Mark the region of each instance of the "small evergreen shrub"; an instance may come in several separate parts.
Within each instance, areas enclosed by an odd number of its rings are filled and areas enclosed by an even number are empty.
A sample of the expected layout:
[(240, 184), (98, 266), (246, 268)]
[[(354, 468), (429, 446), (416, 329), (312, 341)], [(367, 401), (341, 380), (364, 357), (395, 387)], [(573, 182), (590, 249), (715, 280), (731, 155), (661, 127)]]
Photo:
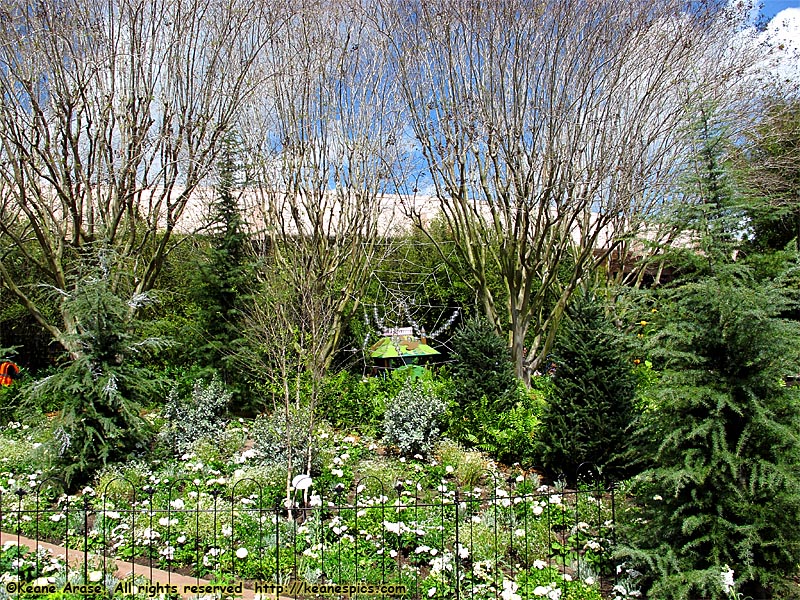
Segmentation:
[(537, 461), (554, 475), (564, 475), (569, 480), (575, 480), (581, 465), (587, 463), (601, 471), (606, 478), (617, 479), (627, 475), (625, 468), (631, 442), (631, 428), (637, 417), (636, 399), (637, 379), (623, 338), (606, 316), (602, 303), (591, 293), (576, 296), (553, 349), (554, 372), (547, 402), (542, 415), (535, 448)]
[(451, 343), (455, 360), (452, 371), (454, 393), (458, 404), (466, 408), (486, 397), (492, 406), (500, 412), (513, 406), (517, 382), (514, 372), (510, 351), (504, 340), (499, 337), (489, 322), (483, 318), (473, 318), (467, 320), (453, 337)]
[(441, 432), (440, 428), (446, 411), (446, 403), (433, 391), (429, 385), (409, 379), (403, 386), (399, 393), (388, 405), (384, 417), (384, 438), (387, 443), (397, 446), (404, 455), (412, 456), (416, 454), (429, 455)]
[(509, 348), (493, 329), (489, 322), (482, 318), (474, 318), (466, 321), (451, 341), (454, 359), (449, 397), (448, 435), (458, 440), (480, 448), (501, 460), (509, 462), (526, 462), (530, 455), (530, 439), (537, 421), (535, 409), (515, 376)]
[(179, 456), (190, 450), (193, 445), (204, 439), (213, 440), (218, 439), (225, 431), (227, 410), (231, 399), (231, 394), (219, 380), (214, 378), (208, 384), (201, 380), (195, 382), (190, 396), (182, 397), (177, 387), (172, 387), (163, 413), (168, 422), (162, 429), (160, 435), (161, 440), (172, 447), (175, 454)]

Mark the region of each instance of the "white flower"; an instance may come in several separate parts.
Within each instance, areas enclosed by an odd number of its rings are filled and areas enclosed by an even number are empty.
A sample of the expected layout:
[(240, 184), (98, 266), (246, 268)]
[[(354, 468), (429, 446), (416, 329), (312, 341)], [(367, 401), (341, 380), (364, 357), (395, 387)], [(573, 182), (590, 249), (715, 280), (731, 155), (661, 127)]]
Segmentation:
[(433, 587), (428, 590), (428, 594), (427, 594), (429, 598), (433, 597), (436, 593), (437, 589), (436, 587)]
[(459, 543), (458, 546), (458, 554), (461, 559), (467, 559), (469, 556), (469, 552), (468, 548), (465, 547)]
[(663, 499), (664, 498), (660, 495), (657, 494), (653, 496), (653, 500), (656, 501), (662, 501)]
[(60, 514), (54, 514), (49, 517), (50, 520), (54, 522), (58, 522), (64, 519), (66, 515)]
[(445, 468), (446, 473), (450, 474), (454, 472), (454, 468), (450, 465), (447, 465)]
[(185, 503), (182, 499), (178, 498), (178, 499), (173, 500), (169, 503), (174, 509), (179, 510), (183, 509), (185, 507)]
[(121, 517), (120, 513), (115, 511), (108, 511), (105, 513), (105, 517), (109, 519), (120, 519)]
[(341, 469), (331, 469), (331, 473), (336, 476), (340, 478), (342, 478), (344, 474), (343, 470)]
[(181, 544), (185, 543), (187, 538), (186, 535), (181, 535), (176, 539), (177, 543)]
[(95, 583), (100, 581), (103, 579), (103, 575), (102, 571), (89, 571), (88, 576), (89, 582)]
[(223, 526), (221, 532), (224, 537), (229, 537), (232, 535), (233, 531), (232, 532), (232, 527), (228, 526)]
[(249, 553), (247, 549), (243, 547), (241, 547), (236, 550), (236, 557), (240, 559), (245, 559), (248, 555)]
[(727, 565), (725, 565), (721, 574), (723, 589), (726, 594), (730, 595), (733, 591), (735, 587), (734, 575), (734, 571)]
[(536, 569), (540, 569), (538, 570), (545, 569), (547, 566), (547, 562), (543, 560), (536, 560), (533, 563), (533, 567)]
[(514, 535), (517, 537), (525, 537), (525, 530), (523, 529), (517, 529), (514, 531)]
[(585, 543), (584, 548), (590, 550), (594, 551), (596, 552), (601, 550), (601, 544), (594, 540), (590, 540)]
[(501, 592), (501, 596), (503, 600), (521, 600), (521, 596), (516, 593), (518, 586), (514, 581), (504, 580), (503, 583), (503, 591)]
[(588, 576), (590, 577), (586, 577), (584, 581), (585, 584), (590, 586), (594, 585), (596, 581), (594, 577)]
[(404, 524), (401, 522), (393, 523), (395, 522), (384, 521), (383, 524), (387, 531), (399, 535), (401, 534), (403, 530)]
[(543, 507), (541, 505), (537, 504), (533, 507), (532, 511), (535, 516), (537, 516), (541, 515), (543, 511)]

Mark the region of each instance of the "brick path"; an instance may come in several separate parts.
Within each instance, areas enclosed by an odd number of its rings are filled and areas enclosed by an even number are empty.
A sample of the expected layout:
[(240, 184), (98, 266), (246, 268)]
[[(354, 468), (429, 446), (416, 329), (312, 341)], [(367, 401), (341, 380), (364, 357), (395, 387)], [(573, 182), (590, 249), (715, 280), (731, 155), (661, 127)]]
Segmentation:
[[(183, 585), (208, 585), (211, 581), (183, 575), (131, 562), (116, 560), (117, 571), (114, 576), (121, 580), (132, 574), (143, 576), (147, 578), (154, 584), (175, 585), (185, 598), (195, 595), (190, 592), (183, 593)], [(67, 548), (45, 542), (39, 542), (38, 546), (47, 550), (54, 556), (64, 558), (70, 566), (82, 568), (85, 554), (81, 551)], [(0, 532), (0, 545), (10, 541), (16, 542), (31, 549), (35, 549), (37, 545), (35, 540), (22, 536)], [(246, 600), (254, 600), (255, 595), (252, 589), (243, 588), (243, 593), (240, 597)], [(89, 552), (89, 557), (96, 558), (93, 554)], [(291, 599), (281, 597), (281, 600), (289, 600)]]

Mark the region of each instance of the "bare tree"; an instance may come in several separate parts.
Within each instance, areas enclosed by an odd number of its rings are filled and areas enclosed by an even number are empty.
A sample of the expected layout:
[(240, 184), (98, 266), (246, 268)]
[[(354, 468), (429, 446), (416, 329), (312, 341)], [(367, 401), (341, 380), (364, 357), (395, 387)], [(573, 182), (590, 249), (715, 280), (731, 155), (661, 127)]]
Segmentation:
[[(123, 270), (135, 274), (133, 295), (152, 289), (190, 197), (212, 168), (224, 137), (241, 106), (256, 85), (253, 66), (258, 53), (274, 34), (281, 20), (263, 10), (256, 0), (66, 0), (58, 3), (5, 1), (0, 6), (0, 238), (3, 251), (20, 253), (39, 279), (57, 290), (70, 290), (81, 262), (96, 260), (97, 253), (110, 248), (123, 264)], [(54, 318), (0, 261), (0, 279), (50, 334), (73, 354), (78, 351), (67, 342), (78, 326), (64, 303)]]
[[(715, 71), (698, 67), (699, 57), (706, 61), (711, 47), (722, 55), (734, 52), (719, 40), (729, 37), (734, 19), (714, 2), (604, 0), (596, 3), (577, 0), (501, 0), (489, 3), (476, 0), (386, 2), (380, 21), (406, 103), (418, 153), (430, 177), (430, 188), (454, 237), (461, 261), (469, 268), (465, 276), (498, 332), (507, 331), (518, 376), (526, 377), (544, 361), (573, 291), (616, 247), (645, 228), (654, 211), (668, 199), (685, 153), (682, 133), (689, 105), (741, 72), (735, 61), (722, 60)], [(507, 304), (501, 307), (489, 284), (490, 270), (500, 271)], [(408, 207), (418, 226), (427, 230), (427, 222), (411, 203)]]
[(280, 270), (303, 304), (295, 314), (308, 370), (316, 382), (320, 381), (336, 350), (345, 318), (358, 306), (361, 291), (386, 246), (377, 243), (388, 224), (380, 201), (400, 169), (398, 144), (399, 98), (394, 81), (388, 73), (384, 56), (375, 43), (376, 36), (360, 3), (301, 1), (285, 35), (273, 39), (265, 56), (267, 71), (276, 73), (242, 129), (246, 144), (256, 161), (252, 175), (261, 221), (256, 225), (270, 241), (271, 261), (268, 268)]

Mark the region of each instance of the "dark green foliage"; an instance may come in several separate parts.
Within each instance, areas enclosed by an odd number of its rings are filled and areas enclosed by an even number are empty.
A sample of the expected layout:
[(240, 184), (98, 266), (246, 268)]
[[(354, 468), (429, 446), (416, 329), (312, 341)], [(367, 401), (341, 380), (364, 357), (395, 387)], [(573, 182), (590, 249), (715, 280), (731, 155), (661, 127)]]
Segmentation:
[(252, 262), (249, 258), (249, 243), (240, 209), (237, 189), (241, 188), (238, 146), (233, 137), (225, 139), (221, 160), (218, 166), (218, 178), (216, 199), (212, 205), (212, 221), (210, 243), (205, 260), (200, 264), (196, 274), (194, 294), (199, 311), (197, 317), (202, 341), (195, 346), (195, 362), (221, 377), (239, 397), (242, 382), (239, 376), (243, 369), (236, 367), (237, 353), (244, 341), (242, 333), (242, 308), (248, 293)]
[(366, 377), (343, 370), (325, 377), (317, 406), (317, 413), (323, 416), (334, 428), (347, 431), (357, 431), (363, 434), (375, 435), (382, 425), (384, 413), (388, 402), (397, 395), (408, 377), (403, 371), (391, 371), (388, 377)]
[(97, 273), (91, 273), (76, 284), (75, 290), (63, 297), (64, 308), (77, 323), (77, 332), (65, 339), (73, 350), (68, 363), (51, 375), (29, 386), (26, 390), (28, 403), (36, 406), (56, 400), (60, 406), (60, 413), (53, 423), (55, 452), (60, 474), (71, 489), (87, 480), (95, 469), (125, 457), (132, 452), (143, 451), (151, 435), (150, 426), (140, 415), (142, 405), (155, 395), (159, 388), (149, 371), (139, 366), (135, 360), (149, 349), (165, 344), (161, 340), (137, 338), (133, 333), (132, 311), (149, 301), (143, 294), (126, 301), (110, 290), (111, 276), (105, 266), (101, 266)]
[(481, 397), (486, 396), (499, 413), (513, 405), (512, 393), (516, 388), (517, 380), (514, 374), (508, 346), (497, 334), (486, 319), (478, 317), (466, 320), (453, 337), (451, 343), (454, 361), (452, 370), (453, 384), (457, 402), (465, 408), (478, 401)]
[(729, 264), (715, 267), (710, 275), (660, 293), (657, 329), (650, 342), (650, 356), (656, 368), (664, 371), (656, 395), (656, 408), (643, 421), (642, 434), (651, 441), (652, 466), (638, 478), (635, 488), (643, 508), (642, 519), (633, 525), (633, 546), (625, 551), (629, 563), (645, 573), (644, 586), (649, 598), (670, 599), (727, 598), (720, 573), (733, 569), (740, 593), (757, 598), (797, 596), (782, 589), (787, 579), (796, 573), (800, 558), (800, 408), (797, 387), (786, 387), (783, 378), (800, 373), (800, 324), (781, 318), (781, 313), (795, 304), (788, 296), (786, 282), (755, 281), (746, 265)]
[(526, 445), (518, 438), (520, 433), (526, 439), (530, 437), (529, 427), (533, 416), (521, 395), (508, 347), (484, 318), (471, 318), (466, 321), (451, 341), (454, 361), (452, 369), (452, 379), (448, 433), (453, 438), (470, 443), (497, 456), (514, 457), (516, 461), (525, 458), (517, 455)]
[(625, 341), (606, 315), (603, 303), (591, 293), (576, 295), (557, 339), (552, 355), (555, 368), (547, 404), (542, 414), (537, 438), (535, 455), (539, 463), (555, 475), (562, 474), (573, 481), (580, 466), (586, 463), (601, 471), (607, 479), (616, 479), (626, 475), (625, 464), (631, 441), (631, 427), (637, 416), (635, 397), (637, 380)]

